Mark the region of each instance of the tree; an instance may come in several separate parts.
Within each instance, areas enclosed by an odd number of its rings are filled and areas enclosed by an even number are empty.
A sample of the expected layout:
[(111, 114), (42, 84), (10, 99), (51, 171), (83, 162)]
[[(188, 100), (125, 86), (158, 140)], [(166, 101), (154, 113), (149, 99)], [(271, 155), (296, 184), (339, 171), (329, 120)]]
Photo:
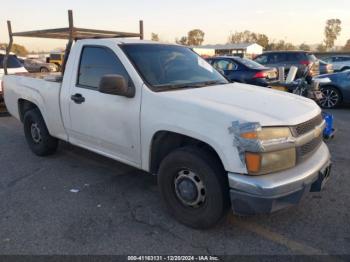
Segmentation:
[(267, 46), (266, 50), (275, 50), (279, 51), (286, 50), (296, 50), (297, 48), (292, 43), (286, 42), (284, 40), (280, 40), (277, 42), (272, 42)]
[(269, 44), (269, 38), (264, 34), (257, 34), (256, 37), (256, 43), (260, 45), (265, 49), (266, 49)]
[(269, 43), (269, 39), (265, 34), (255, 33), (248, 30), (246, 30), (242, 32), (236, 32), (230, 35), (229, 34), (228, 42), (231, 43), (256, 43), (260, 45), (265, 49), (268, 47)]
[(327, 47), (323, 44), (322, 43), (318, 45), (316, 49), (318, 52), (326, 52), (327, 51)]
[(341, 31), (341, 20), (339, 19), (330, 19), (326, 21), (326, 25), (324, 31), (325, 38), (324, 43), (326, 47), (328, 50), (334, 47), (335, 40), (336, 40), (339, 35)]
[(178, 44), (184, 45), (188, 45), (188, 38), (185, 36), (184, 36), (179, 39), (175, 39), (175, 42)]
[[(27, 49), (24, 46), (16, 44), (13, 44), (11, 49), (11, 53), (12, 52), (19, 56), (25, 56), (29, 53)], [(2, 43), (0, 43), (0, 49), (6, 50), (5, 49), (7, 48), (8, 44)]]
[(188, 45), (199, 46), (204, 42), (204, 37), (205, 33), (202, 30), (198, 29), (194, 29), (190, 31), (189, 30), (187, 37), (187, 39)]
[(298, 48), (296, 46), (291, 43), (287, 43), (289, 42), (285, 43), (284, 50), (295, 50)]
[(304, 43), (302, 43), (299, 47), (300, 50), (306, 51), (310, 51), (311, 49), (312, 48), (308, 45)]
[(152, 32), (151, 35), (151, 40), (154, 41), (160, 41), (159, 36), (158, 34)]
[(350, 39), (348, 39), (344, 47), (343, 46), (343, 51), (348, 52), (350, 52)]

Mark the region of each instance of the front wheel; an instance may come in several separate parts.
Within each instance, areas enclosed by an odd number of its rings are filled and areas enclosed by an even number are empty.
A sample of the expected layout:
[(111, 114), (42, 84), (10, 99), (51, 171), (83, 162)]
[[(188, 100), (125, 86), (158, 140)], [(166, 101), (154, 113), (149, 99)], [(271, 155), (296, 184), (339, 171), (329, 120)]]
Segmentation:
[(40, 68), (40, 72), (42, 73), (46, 73), (49, 72), (49, 69), (45, 67), (41, 67), (43, 68)]
[(204, 229), (212, 227), (224, 217), (230, 205), (228, 181), (225, 173), (219, 161), (212, 153), (204, 151), (195, 147), (184, 147), (176, 150), (169, 154), (161, 163), (158, 178), (158, 183), (162, 197), (166, 205), (170, 212), (177, 220), (186, 225), (195, 228)]
[(322, 87), (321, 90), (322, 94), (322, 98), (320, 99), (319, 103), (322, 108), (330, 109), (335, 108), (340, 105), (342, 98), (341, 94), (338, 89), (330, 86), (328, 87)]
[(24, 116), (24, 131), (27, 142), (32, 152), (39, 156), (44, 156), (52, 154), (56, 151), (58, 144), (58, 140), (50, 135), (47, 128), (44, 120), (39, 110), (37, 109), (33, 109), (26, 112)]

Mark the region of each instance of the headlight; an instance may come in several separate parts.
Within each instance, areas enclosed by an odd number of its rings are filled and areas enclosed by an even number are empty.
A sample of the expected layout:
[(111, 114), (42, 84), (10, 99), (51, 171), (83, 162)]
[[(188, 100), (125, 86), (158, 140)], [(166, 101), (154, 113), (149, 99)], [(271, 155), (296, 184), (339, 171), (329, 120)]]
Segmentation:
[[(295, 147), (276, 151), (268, 152), (245, 152), (245, 160), (248, 172), (252, 175), (258, 175), (275, 172), (293, 167), (296, 163), (296, 151)], [(292, 136), (290, 129), (287, 127), (269, 127), (253, 132), (249, 132), (241, 134), (241, 138), (258, 140), (262, 142), (267, 142), (272, 141), (278, 143), (279, 140), (283, 140), (288, 138)]]
[(278, 151), (273, 152), (259, 153), (245, 152), (245, 158), (246, 164), (249, 174), (254, 175), (260, 175), (275, 172), (293, 167), (295, 166), (296, 160), (296, 148), (289, 148), (291, 149), (286, 149)]

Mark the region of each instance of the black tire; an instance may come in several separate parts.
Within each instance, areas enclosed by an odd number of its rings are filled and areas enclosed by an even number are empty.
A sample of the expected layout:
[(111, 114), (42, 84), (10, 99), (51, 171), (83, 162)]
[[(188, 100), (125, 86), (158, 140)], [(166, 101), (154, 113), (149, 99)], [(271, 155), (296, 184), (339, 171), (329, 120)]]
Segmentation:
[(45, 72), (49, 72), (51, 71), (47, 68), (45, 67), (41, 67), (43, 68), (40, 68), (40, 72), (45, 73)]
[(341, 104), (342, 100), (342, 95), (338, 89), (334, 87), (330, 86), (323, 86), (325, 87), (321, 87), (321, 93), (322, 91), (323, 98), (319, 100), (319, 105), (323, 108), (328, 109), (332, 109), (337, 107)]
[[(206, 229), (211, 227), (218, 223), (226, 214), (230, 206), (228, 179), (218, 159), (211, 153), (195, 147), (183, 147), (172, 152), (163, 159), (160, 166), (158, 178), (158, 184), (163, 200), (171, 214), (180, 222), (193, 228), (200, 229)], [(194, 173), (205, 188), (204, 193), (204, 199), (202, 203), (198, 203), (196, 207), (187, 205), (182, 202), (176, 189), (176, 180), (182, 170), (189, 170), (189, 172)], [(203, 197), (202, 190), (201, 191), (201, 197)]]
[(39, 156), (45, 156), (53, 154), (56, 150), (58, 145), (58, 140), (50, 135), (47, 128), (44, 120), (39, 110), (40, 109), (33, 109), (26, 112), (24, 116), (24, 131), (27, 142), (29, 146), (33, 153)]

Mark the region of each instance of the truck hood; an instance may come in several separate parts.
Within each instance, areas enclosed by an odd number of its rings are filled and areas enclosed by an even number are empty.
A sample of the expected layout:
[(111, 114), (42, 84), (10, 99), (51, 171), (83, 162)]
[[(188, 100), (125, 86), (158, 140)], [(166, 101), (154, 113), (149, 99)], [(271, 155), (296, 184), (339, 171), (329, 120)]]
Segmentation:
[(239, 120), (243, 122), (258, 122), (262, 125), (266, 126), (285, 125), (296, 125), (306, 121), (318, 115), (321, 111), (318, 105), (310, 99), (285, 92), (274, 90), (267, 88), (237, 83), (222, 85), (210, 86), (199, 88), (178, 90), (162, 92), (161, 95), (171, 99), (175, 99), (182, 103), (188, 104), (195, 104), (201, 111), (204, 115), (207, 110), (216, 111), (222, 114), (229, 115), (234, 120)]

